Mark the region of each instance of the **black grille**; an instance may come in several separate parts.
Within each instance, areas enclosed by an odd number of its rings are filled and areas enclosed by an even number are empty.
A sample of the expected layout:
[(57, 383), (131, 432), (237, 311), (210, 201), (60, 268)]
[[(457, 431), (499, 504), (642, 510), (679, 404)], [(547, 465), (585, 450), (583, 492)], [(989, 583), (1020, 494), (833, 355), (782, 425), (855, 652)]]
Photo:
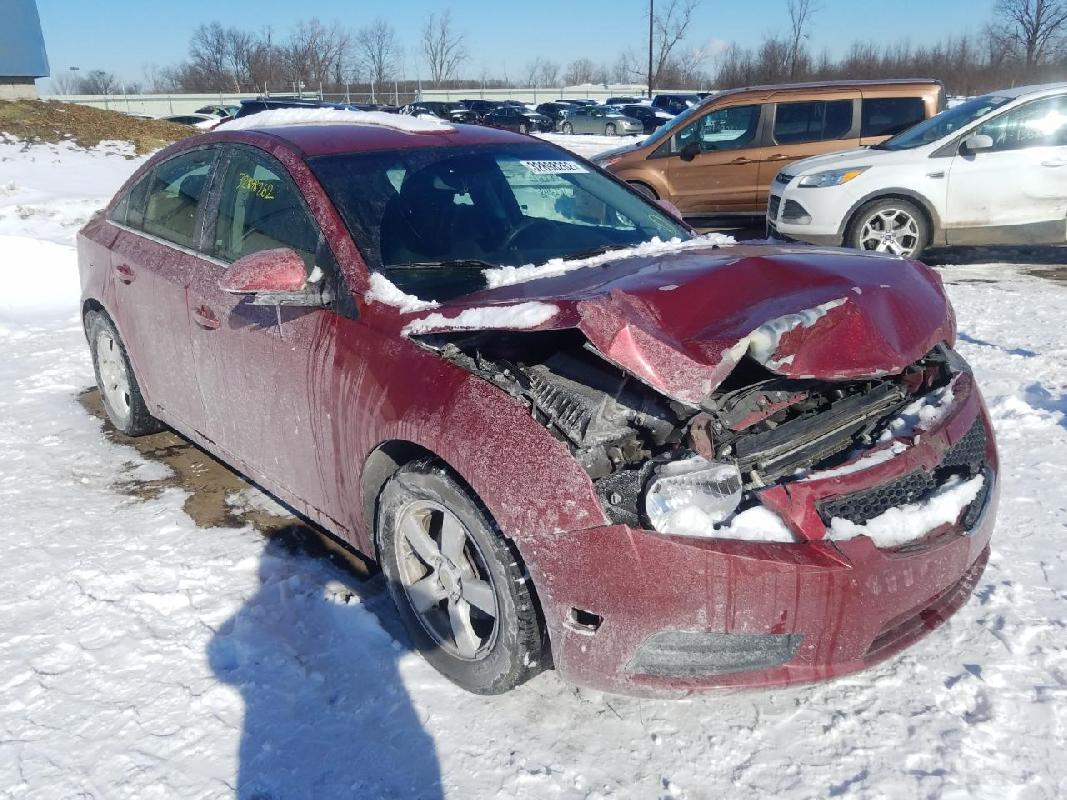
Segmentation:
[(827, 524), (834, 518), (843, 518), (855, 524), (860, 525), (894, 507), (916, 502), (934, 491), (937, 485), (932, 474), (923, 470), (917, 470), (891, 482), (828, 500), (819, 505), (820, 515)]
[(990, 488), (991, 474), (984, 468), (987, 435), (982, 418), (978, 417), (964, 436), (947, 451), (935, 471), (917, 470), (891, 482), (853, 493), (829, 499), (817, 505), (822, 520), (828, 525), (833, 518), (843, 518), (859, 526), (892, 508), (925, 499), (950, 477), (954, 475), (968, 479), (982, 473), (986, 474), (980, 493), (968, 507), (961, 521), (962, 528), (969, 530), (976, 523), (985, 505)]
[(781, 198), (774, 195), (769, 195), (768, 216), (771, 220), (777, 220), (779, 208), (781, 202)]

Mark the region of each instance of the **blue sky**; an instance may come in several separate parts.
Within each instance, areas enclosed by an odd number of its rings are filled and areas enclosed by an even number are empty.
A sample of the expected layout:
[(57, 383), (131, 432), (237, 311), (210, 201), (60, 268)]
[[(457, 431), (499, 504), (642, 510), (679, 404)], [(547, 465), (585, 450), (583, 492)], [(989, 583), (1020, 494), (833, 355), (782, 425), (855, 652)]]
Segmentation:
[[(429, 14), (451, 6), (454, 24), (466, 34), (471, 57), (463, 70), (464, 76), (479, 76), (484, 68), (491, 74), (518, 78), (527, 62), (538, 56), (563, 63), (581, 56), (610, 63), (627, 44), (639, 49), (646, 36), (647, 0), (452, 0), (309, 0), (285, 3), (255, 0), (37, 0), (53, 75), (74, 65), (85, 71), (98, 67), (132, 79), (140, 79), (146, 64), (168, 65), (185, 57), (191, 32), (201, 23), (214, 21), (256, 30), (268, 26), (282, 33), (298, 19), (316, 17), (325, 22), (338, 21), (354, 29), (380, 15), (396, 27), (405, 48), (406, 76), (415, 77), (417, 69), (425, 73), (417, 54), (419, 30)], [(992, 15), (993, 0), (894, 0), (891, 4), (850, 0), (822, 0), (812, 37), (812, 47), (839, 53), (855, 40), (909, 37), (914, 44), (933, 41), (954, 32), (978, 32)], [(736, 42), (742, 45), (755, 45), (765, 33), (784, 32), (787, 25), (786, 0), (704, 0), (692, 29), (689, 43)]]

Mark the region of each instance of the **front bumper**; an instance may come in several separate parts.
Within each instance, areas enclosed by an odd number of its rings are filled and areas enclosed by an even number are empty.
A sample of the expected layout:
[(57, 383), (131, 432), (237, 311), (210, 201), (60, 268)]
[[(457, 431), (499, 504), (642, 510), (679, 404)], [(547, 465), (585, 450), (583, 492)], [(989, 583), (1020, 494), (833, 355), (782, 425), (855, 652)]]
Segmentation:
[(843, 240), (842, 220), (837, 208), (839, 200), (833, 189), (792, 190), (775, 182), (768, 196), (767, 229), (769, 236), (831, 246), (840, 246)]
[[(996, 451), (978, 392), (969, 387), (956, 404), (953, 415), (936, 430), (923, 433), (902, 455), (864, 471), (808, 484), (790, 494), (775, 486), (776, 497), (764, 499), (809, 541), (798, 545), (688, 539), (622, 526), (610, 526), (560, 535), (538, 559), (551, 582), (538, 587), (550, 626), (555, 667), (570, 682), (627, 694), (674, 694), (712, 687), (768, 686), (820, 680), (860, 670), (900, 651), (939, 625), (964, 604), (984, 570), (999, 497)], [(865, 536), (842, 542), (822, 541), (816, 502), (890, 481), (924, 466), (929, 468), (965, 435), (979, 415), (989, 434), (985, 454), (988, 489), (976, 514), (962, 513), (960, 523), (938, 529), (917, 544), (881, 551)], [(960, 524), (970, 516), (971, 528), (965, 531)]]

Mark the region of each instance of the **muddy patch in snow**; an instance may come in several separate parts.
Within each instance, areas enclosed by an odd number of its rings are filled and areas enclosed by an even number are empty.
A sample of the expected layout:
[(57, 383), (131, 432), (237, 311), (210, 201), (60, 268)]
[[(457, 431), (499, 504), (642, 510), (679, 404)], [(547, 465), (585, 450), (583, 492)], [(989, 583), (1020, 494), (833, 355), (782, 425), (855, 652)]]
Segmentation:
[(105, 436), (111, 441), (133, 448), (150, 462), (130, 469), (112, 488), (138, 501), (154, 500), (168, 489), (180, 489), (188, 493), (182, 510), (201, 528), (252, 526), (267, 538), (278, 539), (291, 550), (311, 555), (320, 555), (347, 567), (358, 576), (367, 577), (374, 571), (369, 563), (312, 523), (292, 513), (244, 477), (172, 430), (136, 438), (128, 437), (113, 428), (106, 418), (96, 387), (82, 391), (78, 396), (79, 402), (90, 414), (101, 420)]

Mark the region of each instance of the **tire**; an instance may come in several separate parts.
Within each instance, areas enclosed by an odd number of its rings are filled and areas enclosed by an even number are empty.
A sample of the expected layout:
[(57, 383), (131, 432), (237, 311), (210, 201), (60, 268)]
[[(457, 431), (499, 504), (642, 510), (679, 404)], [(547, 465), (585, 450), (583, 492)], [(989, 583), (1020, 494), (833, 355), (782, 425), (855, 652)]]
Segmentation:
[(111, 424), (123, 434), (133, 437), (159, 432), (164, 426), (148, 410), (122, 341), (113, 323), (104, 313), (90, 312), (86, 318), (86, 325), (95, 374), (104, 409)]
[(605, 124), (605, 136), (616, 136), (617, 132), (616, 126), (612, 123)]
[(522, 134), (526, 134), (528, 133), (528, 129), (527, 124), (523, 123), (519, 125), (518, 133)]
[[(376, 523), (380, 562), (391, 596), (416, 647), (436, 670), (460, 687), (476, 694), (503, 694), (542, 671), (544, 639), (531, 586), (518, 557), (479, 502), (437, 460), (423, 459), (402, 467), (382, 489)], [(481, 610), (492, 605), (492, 614)], [(461, 545), (449, 547), (448, 540)]]
[(648, 199), (654, 202), (658, 200), (659, 198), (655, 191), (650, 187), (645, 184), (637, 182), (628, 182), (628, 185), (633, 189)]
[(565, 122), (561, 127), (562, 133), (568, 135), (573, 135), (573, 126), (570, 122)]
[(917, 258), (931, 243), (931, 230), (926, 214), (916, 203), (905, 199), (885, 198), (868, 202), (857, 211), (849, 225), (845, 238), (845, 245), (856, 249), (891, 253), (908, 258)]

